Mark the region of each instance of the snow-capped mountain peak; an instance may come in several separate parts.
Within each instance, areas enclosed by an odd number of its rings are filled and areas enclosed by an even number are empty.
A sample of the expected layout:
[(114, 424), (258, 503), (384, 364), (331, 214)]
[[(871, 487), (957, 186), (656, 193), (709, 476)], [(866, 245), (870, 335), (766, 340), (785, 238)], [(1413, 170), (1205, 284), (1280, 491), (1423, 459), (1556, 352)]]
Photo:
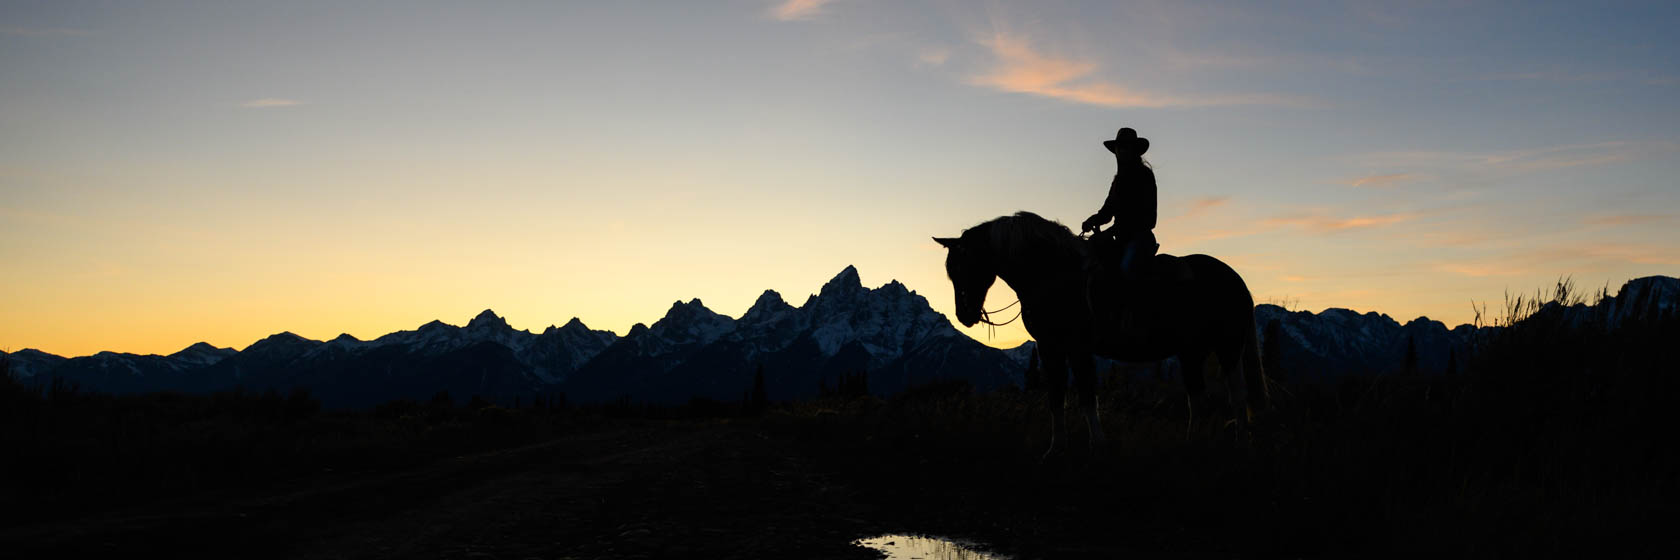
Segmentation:
[(818, 294), (822, 296), (827, 296), (845, 294), (855, 294), (864, 291), (858, 272), (854, 266), (848, 265), (841, 272), (826, 283)]
[(170, 358), (189, 365), (198, 366), (211, 365), (239, 352), (231, 348), (218, 348), (206, 342), (199, 342), (168, 356)]
[(283, 332), (271, 335), (255, 342), (244, 350), (242, 352), (264, 347), (305, 344), (318, 342), (303, 337), (288, 331)]
[(432, 320), (420, 326), (417, 330), (417, 332), (423, 332), (455, 329), (456, 327), (443, 322), (440, 320)]
[(466, 328), (471, 329), (480, 329), (511, 330), (511, 326), (507, 323), (505, 319), (497, 315), (491, 309), (486, 309), (469, 321)]
[(735, 326), (735, 321), (727, 316), (716, 313), (706, 308), (699, 298), (695, 298), (686, 303), (679, 301), (675, 302), (665, 316), (650, 328), (650, 332), (671, 343), (681, 344), (696, 343), (709, 343), (731, 332)]
[(824, 287), (821, 293), (811, 298), (801, 310), (809, 314), (813, 337), (824, 355), (832, 355), (849, 343), (858, 342), (878, 360), (892, 360), (924, 341), (959, 334), (944, 316), (933, 310), (925, 298), (911, 291), (895, 280), (877, 289), (864, 289), (859, 282), (856, 268), (849, 266)]
[(755, 302), (740, 319), (745, 320), (749, 317), (758, 315), (779, 313), (792, 308), (782, 297), (779, 293), (773, 290), (767, 290), (759, 296)]

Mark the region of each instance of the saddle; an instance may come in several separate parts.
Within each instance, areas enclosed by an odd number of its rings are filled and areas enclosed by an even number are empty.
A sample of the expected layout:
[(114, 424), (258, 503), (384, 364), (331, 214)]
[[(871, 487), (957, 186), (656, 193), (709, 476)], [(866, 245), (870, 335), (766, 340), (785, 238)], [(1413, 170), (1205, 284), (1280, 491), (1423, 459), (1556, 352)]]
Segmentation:
[(1160, 306), (1162, 302), (1176, 300), (1173, 294), (1194, 278), (1190, 268), (1180, 257), (1155, 253), (1159, 246), (1151, 236), (1138, 240), (1144, 244), (1130, 279), (1123, 277), (1121, 263), (1128, 242), (1109, 239), (1092, 239), (1085, 266), (1087, 278), (1086, 297), (1093, 317), (1102, 331), (1106, 325), (1129, 322), (1137, 323), (1146, 321), (1121, 321), (1122, 312), (1130, 314), (1133, 319), (1154, 316), (1165, 311)]

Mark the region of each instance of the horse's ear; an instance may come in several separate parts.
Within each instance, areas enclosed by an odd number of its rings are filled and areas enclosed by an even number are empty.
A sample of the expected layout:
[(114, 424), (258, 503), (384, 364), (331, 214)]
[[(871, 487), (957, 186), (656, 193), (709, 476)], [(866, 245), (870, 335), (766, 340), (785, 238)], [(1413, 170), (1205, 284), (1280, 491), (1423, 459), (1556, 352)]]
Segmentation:
[(954, 249), (960, 246), (960, 238), (944, 238), (934, 237), (933, 239), (941, 245), (949, 249)]

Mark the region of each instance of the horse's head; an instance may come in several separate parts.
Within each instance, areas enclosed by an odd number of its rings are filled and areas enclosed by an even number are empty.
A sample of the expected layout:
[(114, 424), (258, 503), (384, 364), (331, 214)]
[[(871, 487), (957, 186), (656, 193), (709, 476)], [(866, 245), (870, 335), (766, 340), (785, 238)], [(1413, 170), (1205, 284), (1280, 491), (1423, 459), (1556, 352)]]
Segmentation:
[(973, 326), (983, 318), (983, 307), (987, 292), (996, 279), (996, 273), (986, 253), (987, 248), (982, 246), (977, 236), (968, 235), (966, 231), (962, 238), (933, 238), (948, 250), (946, 269), (954, 287), (957, 319), (965, 327)]

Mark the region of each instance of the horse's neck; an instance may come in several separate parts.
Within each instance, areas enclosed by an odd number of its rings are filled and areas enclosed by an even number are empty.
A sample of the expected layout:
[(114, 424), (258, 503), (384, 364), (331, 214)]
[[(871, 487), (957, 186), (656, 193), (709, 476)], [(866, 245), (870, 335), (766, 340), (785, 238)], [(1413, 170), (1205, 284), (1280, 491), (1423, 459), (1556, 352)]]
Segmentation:
[(1065, 293), (1068, 283), (1076, 281), (1081, 282), (1079, 272), (1083, 264), (1079, 258), (1061, 247), (1033, 247), (1018, 251), (1014, 254), (1001, 255), (997, 264), (997, 275), (1015, 292), (1024, 305), (1037, 303)]

